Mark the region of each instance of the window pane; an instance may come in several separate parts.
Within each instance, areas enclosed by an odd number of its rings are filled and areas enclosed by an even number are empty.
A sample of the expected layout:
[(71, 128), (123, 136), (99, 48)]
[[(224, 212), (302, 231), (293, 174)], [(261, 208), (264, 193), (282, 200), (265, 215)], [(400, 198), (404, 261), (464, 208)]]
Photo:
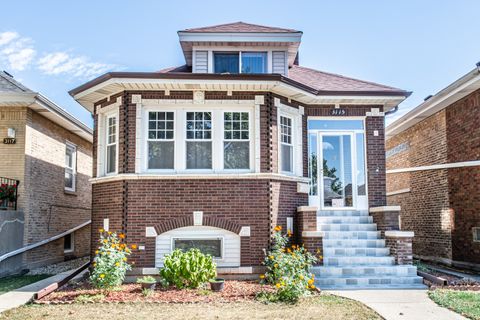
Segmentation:
[(212, 169), (212, 142), (198, 142), (188, 141), (186, 151), (187, 169)]
[(287, 172), (292, 172), (293, 151), (293, 147), (289, 145), (282, 144), (281, 147), (282, 171)]
[(69, 168), (72, 168), (73, 166), (73, 157), (74, 151), (71, 147), (67, 146), (66, 149), (65, 162), (65, 166)]
[(239, 73), (239, 55), (238, 51), (233, 53), (214, 53), (214, 72), (217, 73), (230, 73), (235, 74)]
[(107, 146), (107, 173), (112, 173), (116, 171), (116, 145), (110, 145), (112, 146)]
[(65, 169), (65, 179), (64, 184), (65, 182), (65, 188), (73, 189), (73, 176), (72, 172), (69, 169)]
[(174, 141), (148, 141), (148, 169), (174, 169)]
[[(174, 122), (173, 120), (174, 114), (173, 112), (149, 112), (149, 126), (148, 139), (158, 139), (162, 140), (167, 139), (172, 139), (174, 138), (173, 134)], [(171, 133), (167, 134), (170, 130)], [(166, 119), (172, 119), (170, 120), (164, 120)]]
[(221, 239), (174, 239), (174, 249), (179, 249), (185, 252), (193, 248), (199, 249), (202, 253), (210, 255), (216, 258), (222, 258), (222, 248)]
[(242, 73), (267, 73), (267, 52), (242, 52)]
[(358, 195), (362, 196), (366, 195), (366, 185), (365, 162), (365, 158), (364, 137), (364, 133), (356, 133), (356, 148), (357, 156), (356, 154), (357, 162), (357, 189)]
[(309, 147), (308, 145), (309, 155), (309, 168), (310, 188), (310, 195), (318, 195), (318, 171), (317, 142), (317, 134), (308, 134), (308, 141)]
[(340, 130), (345, 129), (349, 130), (358, 129), (364, 129), (363, 120), (308, 120), (308, 129), (311, 130)]
[(249, 157), (250, 159), (249, 150), (249, 142), (224, 142), (224, 169), (249, 169)]
[(66, 234), (64, 238), (64, 251), (68, 251), (73, 249), (72, 236), (72, 234)]

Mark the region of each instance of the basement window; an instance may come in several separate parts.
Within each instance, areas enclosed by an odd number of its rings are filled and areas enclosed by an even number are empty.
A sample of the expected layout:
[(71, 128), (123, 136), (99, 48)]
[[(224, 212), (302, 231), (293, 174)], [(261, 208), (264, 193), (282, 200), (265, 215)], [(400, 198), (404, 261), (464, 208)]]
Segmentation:
[(480, 227), (474, 227), (473, 230), (473, 241), (476, 242), (480, 242)]
[(64, 253), (69, 253), (73, 252), (74, 248), (73, 233), (69, 233), (71, 234), (67, 234), (64, 238)]
[(184, 252), (186, 252), (191, 249), (199, 249), (202, 253), (211, 255), (213, 258), (222, 259), (222, 238), (206, 239), (193, 239), (177, 238), (173, 240), (173, 249), (179, 249)]

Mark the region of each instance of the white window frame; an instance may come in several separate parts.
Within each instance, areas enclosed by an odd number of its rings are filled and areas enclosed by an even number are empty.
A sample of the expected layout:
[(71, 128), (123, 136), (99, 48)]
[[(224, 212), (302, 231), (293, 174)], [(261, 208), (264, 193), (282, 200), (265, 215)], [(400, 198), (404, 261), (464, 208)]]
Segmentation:
[[(221, 117), (221, 138), (220, 136), (221, 144), (221, 161), (220, 159), (222, 171), (227, 172), (241, 173), (244, 172), (254, 172), (254, 152), (255, 154), (254, 145), (254, 139), (251, 138), (253, 133), (252, 126), (254, 125), (253, 116), (253, 110), (223, 110)], [(249, 169), (225, 169), (225, 165), (224, 161), (225, 159), (224, 144), (226, 141), (241, 142), (249, 142)], [(249, 139), (225, 139), (225, 132), (224, 128), (225, 122), (225, 113), (248, 113), (248, 118), (249, 116), (248, 122), (249, 126), (248, 131)]]
[[(72, 232), (71, 234), (70, 232), (71, 245), (70, 249), (64, 249), (64, 253), (70, 253), (74, 252), (75, 248), (74, 243), (75, 243), (74, 238), (74, 232)], [(65, 238), (64, 236), (64, 240), (65, 242)]]
[[(197, 106), (150, 105), (146, 104), (142, 106), (141, 120), (140, 141), (140, 150), (139, 161), (141, 173), (173, 175), (174, 174), (205, 174), (224, 173), (228, 174), (257, 172), (255, 160), (259, 153), (256, 147), (260, 142), (257, 133), (258, 130), (255, 115), (255, 104), (245, 104), (237, 105), (233, 104), (216, 104)], [(152, 169), (148, 169), (148, 151), (147, 147), (148, 123), (148, 112), (174, 112), (174, 126), (175, 130), (174, 137), (175, 158), (173, 170)], [(212, 169), (186, 169), (186, 112), (212, 112)], [(250, 153), (249, 165), (250, 169), (224, 169), (224, 153), (223, 149), (224, 135), (224, 112), (249, 112), (249, 129)], [(207, 140), (192, 140), (188, 139), (188, 141), (209, 141)]]
[[(144, 165), (145, 171), (150, 172), (167, 173), (171, 173), (175, 172), (176, 160), (176, 156), (175, 158), (176, 153), (178, 136), (177, 127), (177, 110), (169, 109), (152, 109), (148, 108), (145, 113), (144, 132), (144, 151), (145, 149), (144, 156)], [(174, 168), (170, 169), (160, 169), (154, 168), (152, 169), (148, 167), (148, 141), (173, 141), (174, 145)], [(149, 112), (172, 112), (174, 117), (173, 126), (173, 139), (149, 139)]]
[[(473, 238), (473, 242), (479, 243), (480, 241), (480, 227), (474, 227), (472, 228), (473, 236), (472, 234)], [(479, 238), (476, 238), (476, 235), (479, 234)]]
[[(119, 136), (119, 121), (118, 112), (113, 113), (105, 114), (105, 119), (104, 136), (103, 136), (105, 144), (104, 153), (104, 174), (107, 176), (114, 175), (118, 173), (119, 157), (119, 150), (118, 146)], [(108, 172), (108, 147), (115, 145), (116, 154), (115, 165), (115, 172)], [(115, 118), (115, 143), (108, 143), (109, 137), (109, 119)]]
[(65, 156), (66, 158), (66, 153), (67, 149), (69, 149), (73, 150), (72, 155), (72, 167), (68, 167), (65, 163), (64, 173), (68, 172), (66, 171), (71, 171), (72, 177), (72, 188), (65, 186), (65, 179), (64, 182), (64, 189), (65, 191), (74, 192), (76, 191), (76, 182), (77, 168), (76, 170), (77, 164), (77, 147), (76, 145), (72, 143), (67, 141), (66, 143)]
[(198, 236), (183, 236), (181, 237), (172, 237), (171, 240), (171, 251), (172, 253), (175, 249), (175, 240), (220, 240), (220, 244), (221, 246), (220, 250), (221, 254), (221, 257), (214, 257), (212, 258), (216, 261), (223, 261), (225, 256), (225, 254), (224, 237), (220, 236), (219, 237), (205, 236), (206, 237)]
[[(213, 172), (215, 169), (215, 140), (216, 140), (214, 135), (217, 130), (216, 128), (217, 124), (214, 118), (214, 111), (210, 109), (203, 110), (184, 110), (183, 125), (184, 125), (182, 129), (184, 136), (183, 142), (184, 146), (183, 159), (184, 157), (184, 167), (185, 171), (203, 173)], [(193, 168), (187, 168), (187, 146), (188, 142), (211, 142), (212, 152), (211, 156), (212, 160), (212, 164), (211, 168), (201, 168), (197, 169)], [(186, 126), (187, 122), (187, 113), (192, 113), (190, 112), (197, 113), (210, 113), (211, 131), (210, 129), (211, 134), (210, 139), (205, 139), (187, 138), (187, 130)], [(196, 132), (196, 130), (193, 131)]]
[[(279, 137), (279, 146), (278, 150), (279, 156), (279, 171), (284, 174), (291, 175), (295, 175), (295, 136), (296, 138), (295, 129), (295, 118), (290, 115), (285, 114), (280, 112), (278, 119), (278, 123), (277, 125)], [(282, 141), (281, 122), (281, 118), (286, 118), (290, 120), (291, 124), (291, 133), (290, 140), (291, 140), (290, 144)], [(284, 171), (283, 168), (282, 145), (286, 145), (291, 147), (292, 151), (291, 156), (291, 171)]]

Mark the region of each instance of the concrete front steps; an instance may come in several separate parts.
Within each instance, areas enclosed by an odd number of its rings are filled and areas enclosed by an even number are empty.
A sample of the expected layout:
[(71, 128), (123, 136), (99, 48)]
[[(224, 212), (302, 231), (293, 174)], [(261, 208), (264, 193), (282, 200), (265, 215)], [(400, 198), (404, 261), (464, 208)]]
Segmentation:
[(334, 211), (318, 211), (317, 216), (317, 229), (323, 237), (323, 266), (312, 267), (312, 271), (315, 275), (315, 284), (322, 289), (335, 289), (402, 288), (424, 288), (422, 278), (417, 275), (417, 267), (409, 265), (395, 265), (395, 259), (390, 255), (390, 251), (380, 233), (377, 229), (377, 225), (373, 223), (373, 218), (369, 216), (367, 211), (357, 211), (338, 210)]

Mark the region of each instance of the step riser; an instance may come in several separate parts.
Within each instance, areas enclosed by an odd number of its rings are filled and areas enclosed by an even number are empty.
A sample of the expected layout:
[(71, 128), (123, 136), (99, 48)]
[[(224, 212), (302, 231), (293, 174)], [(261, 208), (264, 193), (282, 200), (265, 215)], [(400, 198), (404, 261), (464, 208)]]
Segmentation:
[(340, 240), (328, 239), (324, 239), (323, 241), (323, 245), (324, 249), (327, 248), (333, 247), (346, 248), (384, 248), (385, 246), (385, 240), (381, 239), (375, 240)]
[(358, 286), (381, 285), (407, 285), (422, 284), (424, 280), (420, 277), (399, 277), (377, 278), (374, 277), (370, 278), (339, 278), (319, 279), (315, 279), (315, 285), (321, 288), (327, 286)]
[(323, 262), (325, 266), (351, 266), (374, 265), (394, 265), (394, 258), (389, 256), (385, 257), (334, 257), (336, 258), (328, 257), (324, 257)]
[(398, 277), (405, 276), (416, 276), (417, 272), (416, 267), (390, 266), (361, 267), (330, 267), (326, 266), (324, 267), (320, 267), (312, 268), (311, 272), (318, 278), (331, 278), (344, 277), (379, 276), (394, 276)]
[(336, 256), (371, 256), (375, 257), (388, 256), (390, 252), (389, 248), (350, 248), (352, 247), (342, 248), (333, 247), (331, 248), (323, 248), (323, 257)]
[(339, 217), (333, 217), (317, 216), (317, 223), (320, 224), (354, 224), (373, 223), (373, 217), (369, 216), (365, 216)]
[(324, 239), (360, 239), (358, 240), (365, 239), (379, 239), (380, 237), (380, 232), (376, 231), (324, 231)]
[(317, 224), (317, 230), (320, 231), (377, 231), (377, 225), (372, 223), (373, 224)]

